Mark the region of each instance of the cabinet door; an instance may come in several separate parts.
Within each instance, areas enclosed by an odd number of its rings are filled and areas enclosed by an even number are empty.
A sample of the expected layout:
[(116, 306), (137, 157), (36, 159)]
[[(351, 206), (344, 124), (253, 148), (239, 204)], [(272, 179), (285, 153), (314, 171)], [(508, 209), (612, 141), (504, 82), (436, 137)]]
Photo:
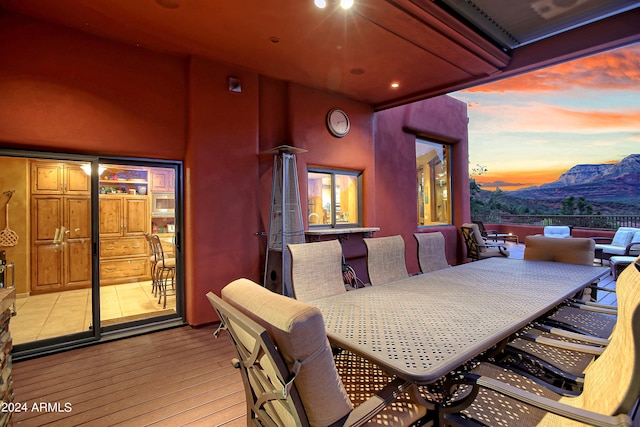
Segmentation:
[(36, 162), (31, 162), (31, 170), (32, 194), (63, 194), (63, 165), (60, 163)]
[(81, 288), (90, 287), (92, 278), (91, 259), (92, 254), (91, 235), (91, 206), (89, 197), (76, 196), (65, 197), (65, 222), (69, 232), (65, 238), (64, 265), (64, 284), (65, 288)]
[(148, 231), (150, 221), (148, 215), (148, 202), (146, 197), (138, 198), (140, 197), (125, 197), (124, 202), (125, 209), (124, 212), (125, 222), (124, 235), (129, 236), (141, 235)]
[(175, 173), (173, 169), (153, 169), (150, 174), (151, 182), (150, 186), (152, 192), (174, 192), (175, 184)]
[(64, 172), (64, 188), (65, 194), (73, 195), (74, 194), (78, 194), (90, 195), (90, 176), (85, 173), (79, 166), (66, 164)]
[(33, 196), (31, 203), (31, 225), (32, 235), (31, 266), (32, 270), (31, 289), (32, 293), (39, 293), (56, 290), (62, 288), (64, 281), (62, 268), (63, 252), (63, 246), (53, 242), (57, 230), (63, 225), (63, 215), (62, 196)]
[(120, 196), (100, 196), (99, 205), (99, 217), (100, 236), (108, 236), (117, 237), (122, 235), (124, 227), (122, 211), (123, 213), (123, 198)]

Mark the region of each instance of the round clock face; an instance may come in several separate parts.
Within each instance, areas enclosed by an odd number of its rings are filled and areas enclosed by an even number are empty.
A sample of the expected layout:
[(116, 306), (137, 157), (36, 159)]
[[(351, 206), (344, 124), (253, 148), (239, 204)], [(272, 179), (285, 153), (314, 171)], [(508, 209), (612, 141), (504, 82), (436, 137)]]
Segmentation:
[(334, 136), (339, 137), (344, 137), (349, 131), (350, 127), (350, 123), (348, 117), (345, 112), (339, 109), (333, 109), (328, 112), (327, 118), (327, 126), (329, 130)]

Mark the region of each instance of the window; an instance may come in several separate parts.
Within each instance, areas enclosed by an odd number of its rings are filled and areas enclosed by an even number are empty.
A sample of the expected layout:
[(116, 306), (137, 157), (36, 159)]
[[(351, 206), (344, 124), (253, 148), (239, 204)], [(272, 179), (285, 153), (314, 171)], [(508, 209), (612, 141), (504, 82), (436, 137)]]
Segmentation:
[(450, 179), (451, 175), (449, 170), (450, 146), (438, 142), (416, 139), (416, 166), (417, 188), (418, 226), (451, 224), (451, 204), (449, 196), (451, 187)]
[(351, 171), (342, 171), (322, 169), (308, 169), (308, 223), (310, 227), (319, 226), (361, 226), (361, 172)]

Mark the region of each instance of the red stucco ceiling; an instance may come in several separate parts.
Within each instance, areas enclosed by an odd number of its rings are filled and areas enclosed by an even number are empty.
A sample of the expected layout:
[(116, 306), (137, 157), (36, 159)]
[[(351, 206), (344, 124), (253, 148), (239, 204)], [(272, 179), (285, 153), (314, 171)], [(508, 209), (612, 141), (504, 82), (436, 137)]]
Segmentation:
[[(332, 91), (369, 103), (380, 109), (447, 92), (481, 82), (639, 40), (640, 18), (636, 9), (608, 19), (608, 25), (616, 31), (591, 30), (586, 38), (579, 35), (586, 27), (574, 31), (572, 37), (565, 34), (507, 52), (493, 44), (428, 0), (358, 0), (352, 9), (345, 11), (331, 1), (326, 9), (317, 9), (311, 0), (233, 0), (160, 0), (164, 4), (175, 2), (179, 7), (167, 9), (154, 0), (0, 0), (0, 8), (85, 31), (99, 36), (158, 51), (181, 55), (199, 55), (254, 70), (263, 75)], [(393, 82), (400, 84), (397, 89), (390, 88)], [(595, 22), (593, 26), (604, 26), (604, 22)]]

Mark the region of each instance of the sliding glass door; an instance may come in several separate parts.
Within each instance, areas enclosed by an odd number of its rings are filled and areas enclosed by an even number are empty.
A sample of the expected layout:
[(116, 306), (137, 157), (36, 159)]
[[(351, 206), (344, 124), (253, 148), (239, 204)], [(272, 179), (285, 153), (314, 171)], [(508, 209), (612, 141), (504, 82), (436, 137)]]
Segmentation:
[[(180, 164), (174, 163), (36, 153), (0, 151), (0, 253), (0, 286), (15, 286), (17, 297), (10, 325), (15, 355), (19, 358), (102, 339), (130, 329), (143, 329), (147, 326), (182, 321), (183, 312), (182, 281), (179, 239), (180, 227)], [(160, 243), (160, 251), (153, 251), (151, 242), (155, 237)]]

